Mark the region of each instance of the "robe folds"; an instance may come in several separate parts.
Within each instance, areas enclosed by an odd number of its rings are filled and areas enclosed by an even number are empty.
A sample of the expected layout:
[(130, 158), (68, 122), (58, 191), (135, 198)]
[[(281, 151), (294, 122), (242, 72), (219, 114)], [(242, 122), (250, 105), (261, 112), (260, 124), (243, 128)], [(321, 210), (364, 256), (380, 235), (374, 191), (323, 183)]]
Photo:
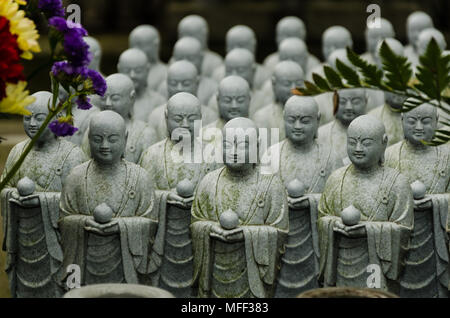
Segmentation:
[[(289, 209), (289, 230), (285, 253), (281, 258), (281, 265), (275, 296), (281, 298), (294, 297), (307, 290), (318, 288), (319, 262), (320, 254), (319, 250), (317, 226), (318, 214), (318, 205), (326, 180), (333, 171), (338, 168), (334, 152), (330, 151), (329, 146), (315, 143), (313, 149), (318, 150), (310, 153), (311, 162), (316, 162), (314, 166), (308, 165), (308, 170), (312, 170), (310, 179), (302, 173), (302, 169), (305, 164), (303, 158), (299, 157), (287, 138), (279, 144), (271, 147), (265, 156), (271, 156), (270, 152), (279, 153), (279, 161), (271, 163), (273, 171), (277, 171), (283, 185), (287, 186), (290, 182), (296, 178), (302, 182), (307, 188), (305, 194), (309, 202), (309, 209)], [(272, 157), (274, 161), (278, 158)]]
[[(170, 154), (176, 145), (168, 138), (152, 146), (145, 151), (140, 161), (140, 165), (147, 171), (155, 187), (155, 194), (164, 212), (160, 213), (159, 227), (162, 237), (162, 244), (158, 256), (158, 266), (151, 274), (152, 284), (169, 291), (177, 297), (190, 297), (195, 296), (196, 292), (192, 287), (193, 267), (192, 242), (190, 229), (191, 217), (190, 209), (182, 209), (167, 203), (167, 198), (170, 192), (174, 192), (179, 182), (188, 179), (196, 187), (201, 179), (209, 172), (215, 169), (215, 165), (203, 163), (193, 163), (175, 162)], [(198, 142), (196, 150), (201, 150), (202, 146)]]
[[(409, 238), (413, 225), (413, 200), (411, 191), (405, 178), (392, 168), (382, 168), (382, 181), (371, 189), (359, 189), (353, 192), (348, 191), (358, 178), (353, 164), (336, 170), (328, 179), (319, 204), (319, 215), (318, 228), (320, 241), (319, 243), (321, 256), (320, 263), (320, 279), (325, 286), (347, 286), (367, 288), (370, 273), (368, 265), (378, 265), (380, 272), (377, 288), (396, 293), (398, 292), (398, 281), (404, 266), (404, 262), (409, 243)], [(334, 231), (335, 222), (340, 218), (341, 211), (353, 204), (361, 213), (361, 221), (365, 224), (366, 236), (359, 238), (348, 238)], [(373, 200), (367, 200), (361, 199), (364, 193), (371, 196)]]
[(82, 285), (96, 283), (125, 283), (150, 285), (149, 273), (156, 269), (158, 261), (157, 257), (161, 243), (161, 233), (157, 229), (160, 209), (156, 208), (160, 203), (155, 198), (154, 192), (146, 171), (133, 163), (122, 161), (126, 166), (126, 179), (117, 181), (124, 186), (123, 196), (117, 206), (110, 206), (114, 213), (114, 218), (118, 221), (119, 233), (101, 237), (84, 229), (87, 218), (91, 217), (95, 208), (103, 202), (96, 202), (96, 197), (91, 195), (88, 201), (89, 193), (93, 190), (87, 188), (87, 178), (99, 178), (92, 172), (92, 160), (75, 168), (67, 179), (67, 184), (61, 195), (59, 227), (61, 232), (61, 243), (65, 260), (59, 276), (62, 283), (67, 277), (66, 268), (71, 264), (80, 265)]
[[(194, 260), (194, 280), (199, 289), (199, 297), (250, 297), (265, 298), (273, 295), (278, 270), (279, 258), (284, 251), (284, 245), (289, 226), (288, 221), (287, 204), (279, 178), (274, 175), (261, 175), (257, 167), (251, 177), (257, 177), (256, 185), (246, 187), (245, 184), (239, 186), (239, 193), (245, 190), (244, 196), (251, 202), (250, 206), (237, 205), (235, 212), (239, 217), (240, 228), (242, 227), (244, 240), (236, 243), (225, 243), (210, 237), (212, 225), (218, 224), (221, 213), (225, 212), (225, 207), (230, 203), (221, 185), (224, 181), (223, 174), (227, 172), (225, 167), (207, 174), (198, 187), (192, 208), (192, 221), (191, 226), (193, 242)], [(233, 188), (233, 183), (228, 183), (229, 187)]]
[[(449, 279), (449, 241), (446, 231), (447, 220), (449, 213), (450, 187), (450, 147), (446, 145), (431, 148), (435, 154), (434, 161), (424, 157), (412, 150), (405, 140), (388, 148), (386, 152), (386, 165), (399, 171), (407, 178), (410, 184), (419, 179), (426, 187), (426, 197), (431, 197), (432, 208), (424, 211), (414, 211), (414, 228), (411, 234), (411, 245), (407, 256), (405, 270), (400, 280), (401, 288), (400, 297), (425, 297), (429, 298), (434, 297), (446, 298), (450, 295), (448, 291)], [(415, 160), (416, 156), (420, 156), (423, 160)]]
[[(7, 252), (6, 267), (12, 297), (24, 298), (35, 297), (43, 298), (47, 297), (52, 298), (61, 296), (57, 283), (56, 274), (62, 264), (63, 256), (59, 240), (58, 225), (60, 194), (64, 181), (71, 169), (86, 160), (84, 153), (76, 145), (58, 138), (56, 148), (50, 153), (42, 153), (32, 149), (19, 170), (9, 182), (1, 193), (0, 199), (3, 223), (3, 250)], [(17, 205), (12, 193), (17, 192), (17, 182), (26, 176), (35, 182), (36, 189), (33, 194), (38, 196), (39, 206), (27, 208)], [(12, 149), (3, 172), (2, 179), (9, 171), (28, 145), (28, 140), (18, 144)]]

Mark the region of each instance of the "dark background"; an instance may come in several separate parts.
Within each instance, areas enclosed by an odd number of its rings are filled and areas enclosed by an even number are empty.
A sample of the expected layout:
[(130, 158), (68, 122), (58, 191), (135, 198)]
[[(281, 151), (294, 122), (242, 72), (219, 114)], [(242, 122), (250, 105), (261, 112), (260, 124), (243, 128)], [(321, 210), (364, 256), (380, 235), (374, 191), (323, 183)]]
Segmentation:
[[(210, 29), (210, 49), (224, 55), (225, 35), (228, 29), (237, 24), (246, 24), (255, 30), (258, 40), (257, 61), (262, 62), (265, 57), (276, 50), (275, 37), (275, 27), (278, 20), (287, 15), (299, 16), (305, 23), (307, 28), (307, 42), (310, 52), (322, 59), (320, 44), (322, 32), (331, 25), (339, 24), (346, 27), (352, 32), (355, 52), (362, 53), (365, 49), (364, 32), (367, 18), (371, 14), (366, 12), (367, 6), (373, 2), (381, 6), (381, 15), (391, 21), (395, 29), (397, 38), (406, 44), (406, 18), (412, 11), (423, 10), (432, 16), (436, 27), (443, 32), (448, 40), (450, 33), (450, 0), (303, 0), (126, 0), (78, 0), (74, 1), (64, 1), (65, 5), (76, 2), (81, 8), (81, 21), (91, 35), (99, 39), (103, 47), (104, 53), (101, 70), (106, 74), (116, 73), (116, 65), (119, 54), (128, 47), (128, 33), (138, 24), (152, 24), (161, 32), (161, 56), (163, 61), (167, 61), (171, 55), (173, 46), (177, 39), (177, 25), (180, 19), (189, 14), (200, 14), (208, 20)], [(46, 58), (47, 49), (45, 31), (40, 24), (43, 35), (41, 41), (44, 52), (36, 57), (32, 62), (27, 64), (26, 72), (29, 73)], [(40, 72), (39, 76), (29, 84), (32, 91), (46, 89), (48, 85), (47, 71)]]

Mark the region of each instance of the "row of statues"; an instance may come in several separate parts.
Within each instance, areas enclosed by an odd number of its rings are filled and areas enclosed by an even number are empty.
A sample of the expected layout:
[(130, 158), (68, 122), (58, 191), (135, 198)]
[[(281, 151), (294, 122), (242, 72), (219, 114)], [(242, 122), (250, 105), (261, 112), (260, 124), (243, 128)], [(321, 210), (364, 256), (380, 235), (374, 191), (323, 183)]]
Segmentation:
[[(255, 63), (256, 39), (254, 32), (246, 26), (234, 26), (227, 35), (227, 55), (224, 59), (207, 48), (208, 26), (200, 16), (189, 16), (180, 21), (178, 32), (180, 36), (168, 67), (158, 59), (159, 33), (151, 26), (139, 26), (130, 35), (130, 48), (119, 56), (118, 73), (106, 76), (107, 90), (103, 97), (92, 96), (94, 106), (90, 111), (73, 110), (79, 132), (68, 139), (57, 138), (46, 129), (15, 176), (1, 193), (1, 208), (4, 233), (3, 247), (7, 254), (6, 266), (12, 297), (59, 297), (71, 287), (72, 265), (78, 266), (81, 285), (108, 283), (140, 284), (159, 287), (178, 297), (294, 297), (307, 290), (328, 286), (373, 287), (389, 291), (403, 297), (448, 297), (449, 247), (450, 149), (448, 144), (433, 148), (421, 142), (431, 140), (442, 116), (434, 106), (426, 103), (404, 114), (396, 112), (404, 102), (402, 97), (390, 93), (363, 89), (344, 89), (315, 97), (292, 96), (292, 89), (302, 85), (309, 73), (324, 64), (307, 52), (305, 27), (299, 18), (289, 17), (281, 20), (277, 27), (278, 53), (268, 57), (263, 66)], [(332, 27), (324, 33), (324, 57), (333, 56), (345, 62), (344, 48), (351, 45), (351, 34), (342, 27)], [(24, 117), (24, 131), (31, 138), (36, 134), (48, 113), (49, 92), (37, 92), (35, 102), (28, 107), (32, 115)], [(368, 57), (376, 58), (380, 38), (393, 36), (392, 28), (386, 26), (376, 32), (368, 30)], [(1, 177), (4, 177), (29, 143), (29, 138), (12, 149)], [(92, 68), (100, 66), (101, 46), (92, 38), (87, 39), (94, 57)], [(408, 18), (408, 26), (428, 28), (422, 12)], [(371, 268), (377, 268), (374, 282), (369, 280)], [(60, 88), (60, 99), (67, 99), (67, 92)], [(398, 42), (393, 39), (387, 44), (396, 49)]]

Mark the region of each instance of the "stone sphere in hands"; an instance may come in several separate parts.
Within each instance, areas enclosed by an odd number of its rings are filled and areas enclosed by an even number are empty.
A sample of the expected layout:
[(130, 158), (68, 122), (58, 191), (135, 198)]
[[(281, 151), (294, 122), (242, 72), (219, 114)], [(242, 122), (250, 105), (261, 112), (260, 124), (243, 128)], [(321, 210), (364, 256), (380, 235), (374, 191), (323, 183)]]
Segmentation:
[(305, 186), (301, 181), (296, 178), (289, 182), (286, 188), (288, 195), (293, 198), (298, 198), (302, 197), (305, 193)]
[(28, 196), (34, 193), (36, 188), (36, 186), (33, 180), (32, 180), (27, 177), (23, 177), (25, 178), (20, 179), (17, 185), (17, 189), (21, 197), (22, 196), (23, 197)]
[(419, 200), (424, 198), (426, 193), (426, 187), (421, 181), (417, 180), (411, 184), (411, 188), (413, 193), (413, 196), (415, 200)]
[(352, 205), (344, 209), (341, 213), (341, 218), (344, 225), (349, 226), (353, 226), (358, 224), (361, 218), (361, 212)]
[(180, 181), (177, 186), (176, 189), (178, 195), (184, 198), (189, 198), (193, 196), (195, 187), (193, 183), (188, 179), (183, 179), (185, 180)]
[(93, 215), (96, 222), (102, 224), (109, 223), (112, 219), (113, 215), (113, 211), (106, 203), (102, 203), (95, 208)]
[(220, 215), (220, 219), (219, 220), (220, 224), (224, 229), (229, 230), (235, 229), (239, 224), (239, 218), (237, 214), (233, 211), (231, 210), (227, 210)]

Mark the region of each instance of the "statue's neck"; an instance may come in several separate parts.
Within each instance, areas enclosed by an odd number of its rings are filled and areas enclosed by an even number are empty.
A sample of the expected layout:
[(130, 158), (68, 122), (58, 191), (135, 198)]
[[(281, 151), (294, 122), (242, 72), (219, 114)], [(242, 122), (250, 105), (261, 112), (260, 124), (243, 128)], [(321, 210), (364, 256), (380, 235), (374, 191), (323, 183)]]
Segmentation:
[(382, 170), (382, 166), (379, 164), (377, 164), (371, 167), (367, 167), (361, 168), (353, 164), (354, 169), (353, 169), (355, 174), (360, 176), (363, 177), (368, 177), (372, 176), (376, 174), (380, 171)]
[(317, 143), (316, 142), (314, 139), (301, 144), (295, 143), (294, 144), (291, 140), (287, 139), (288, 140), (288, 144), (298, 153), (305, 153), (303, 154), (309, 153), (313, 150)]
[(96, 171), (98, 173), (108, 175), (115, 175), (120, 169), (123, 163), (122, 160), (117, 161), (110, 164), (101, 164), (93, 160), (93, 165), (94, 171)]
[(58, 140), (56, 136), (52, 136), (52, 137), (48, 139), (43, 141), (39, 140), (37, 140), (33, 147), (33, 149), (34, 151), (43, 152), (47, 151), (57, 145)]
[(257, 169), (256, 164), (247, 164), (241, 169), (231, 169), (227, 167), (227, 177), (232, 180), (239, 181), (244, 181), (248, 179), (253, 175), (256, 170)]
[(420, 144), (412, 143), (409, 140), (405, 139), (406, 141), (405, 143), (408, 150), (412, 152), (418, 152), (423, 153), (428, 152), (431, 148), (428, 146), (421, 143)]

